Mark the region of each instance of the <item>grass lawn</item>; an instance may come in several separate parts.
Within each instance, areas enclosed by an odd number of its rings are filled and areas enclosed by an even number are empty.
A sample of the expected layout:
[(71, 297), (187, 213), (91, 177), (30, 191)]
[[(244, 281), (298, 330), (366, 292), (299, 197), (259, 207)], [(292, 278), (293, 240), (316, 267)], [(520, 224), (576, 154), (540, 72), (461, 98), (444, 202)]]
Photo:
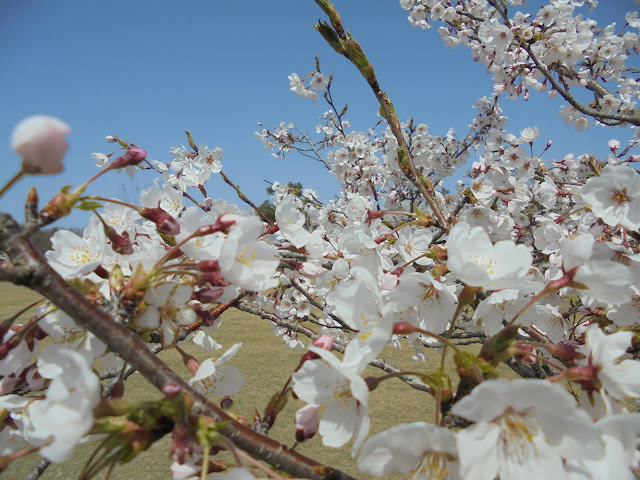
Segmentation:
[[(281, 389), (289, 375), (298, 363), (303, 350), (292, 350), (284, 346), (279, 338), (274, 336), (269, 322), (245, 313), (235, 310), (226, 313), (214, 337), (224, 348), (213, 355), (218, 356), (235, 343), (242, 342), (243, 346), (229, 364), (237, 366), (245, 376), (245, 386), (234, 398), (233, 412), (252, 419), (254, 408), (262, 413), (270, 396)], [(395, 378), (381, 383), (371, 394), (371, 435), (400, 423), (433, 420), (434, 402), (430, 395), (413, 389)], [(115, 479), (148, 478), (170, 479), (168, 451), (170, 440), (167, 436), (131, 462), (117, 467), (111, 477)], [(297, 447), (300, 452), (317, 460), (337, 467), (359, 478), (368, 478), (357, 470), (355, 460), (351, 458), (350, 444), (342, 449), (323, 448), (319, 435)], [(89, 443), (78, 447), (74, 456), (65, 463), (51, 465), (40, 478), (46, 479), (61, 479), (76, 478), (96, 445)], [(37, 299), (38, 295), (26, 289), (0, 282), (0, 318), (5, 318), (19, 308)], [(405, 347), (400, 351), (388, 347), (383, 353), (384, 358), (400, 368), (429, 371), (437, 368), (440, 359), (434, 352), (427, 352), (428, 360), (426, 365), (411, 361), (411, 348)], [(294, 443), (293, 415), (305, 402), (290, 399), (288, 405), (278, 418), (270, 434), (274, 438), (289, 445)], [(150, 399), (160, 397), (159, 392), (137, 373), (127, 380), (125, 396), (132, 399)], [(16, 462), (3, 474), (3, 478), (19, 479), (24, 477), (41, 458), (32, 456)], [(185, 377), (189, 376), (177, 352), (170, 351), (159, 354), (171, 367)], [(190, 344), (184, 349), (202, 361), (208, 356)], [(383, 375), (381, 371), (368, 366), (367, 375)], [(450, 375), (455, 378), (453, 368)]]

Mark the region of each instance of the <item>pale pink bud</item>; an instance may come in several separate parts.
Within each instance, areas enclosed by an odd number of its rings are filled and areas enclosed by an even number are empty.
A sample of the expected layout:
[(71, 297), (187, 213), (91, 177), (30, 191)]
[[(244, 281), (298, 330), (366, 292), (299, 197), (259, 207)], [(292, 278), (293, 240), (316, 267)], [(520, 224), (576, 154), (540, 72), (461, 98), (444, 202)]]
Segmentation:
[(378, 283), (381, 290), (390, 291), (394, 290), (398, 284), (399, 280), (397, 276), (392, 273), (385, 273), (381, 279)]
[(10, 144), (12, 149), (22, 156), (22, 168), (26, 174), (57, 174), (63, 170), (63, 159), (68, 149), (68, 145), (65, 136), (71, 132), (71, 127), (61, 120), (54, 117), (42, 115), (34, 115), (21, 120), (14, 128), (11, 135)]
[(212, 205), (213, 202), (211, 198), (207, 197), (208, 198), (205, 198), (202, 205), (203, 205), (204, 209), (208, 211), (211, 209)]
[(609, 147), (614, 153), (619, 149), (620, 145), (620, 141), (612, 139), (613, 140), (609, 140), (608, 145)]
[(317, 278), (325, 272), (325, 269), (321, 266), (313, 262), (305, 261), (300, 264), (299, 272), (304, 275), (311, 278)]
[(116, 141), (115, 137), (111, 135), (107, 135), (109, 136), (106, 136), (106, 141), (110, 143), (115, 143)]
[(334, 341), (333, 337), (326, 335), (320, 335), (314, 339), (312, 343), (315, 347), (324, 349), (329, 351), (333, 348)]
[(321, 407), (320, 405), (313, 404), (309, 404), (297, 411), (295, 415), (296, 439), (297, 442), (303, 442), (313, 437), (318, 430), (319, 422), (319, 411)]

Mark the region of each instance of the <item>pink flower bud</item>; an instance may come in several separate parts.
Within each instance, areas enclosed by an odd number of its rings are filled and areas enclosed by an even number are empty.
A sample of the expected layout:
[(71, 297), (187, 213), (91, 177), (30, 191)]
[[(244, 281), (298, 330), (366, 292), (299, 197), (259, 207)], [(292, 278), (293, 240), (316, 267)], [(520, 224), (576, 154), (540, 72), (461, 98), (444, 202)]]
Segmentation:
[(168, 383), (162, 388), (162, 392), (167, 396), (172, 397), (178, 395), (181, 391), (181, 387), (178, 385), (170, 383)]
[(142, 208), (138, 210), (141, 216), (155, 223), (158, 231), (160, 233), (171, 235), (176, 235), (180, 233), (180, 225), (178, 221), (167, 212), (158, 206), (157, 208)]
[(323, 274), (326, 270), (321, 266), (315, 263), (306, 261), (300, 264), (299, 272), (304, 275), (311, 278), (316, 278)]
[(388, 272), (384, 274), (382, 278), (378, 283), (381, 290), (390, 291), (395, 289), (399, 282), (398, 276)]
[(104, 230), (107, 237), (111, 242), (111, 246), (114, 251), (120, 254), (124, 255), (128, 255), (134, 252), (133, 248), (128, 232), (124, 231), (122, 235), (117, 234), (116, 230), (112, 227), (105, 225)]
[(319, 422), (319, 411), (321, 407), (320, 405), (313, 404), (309, 404), (297, 411), (295, 415), (296, 437), (296, 442), (303, 442), (313, 437), (318, 430)]
[(115, 143), (116, 141), (115, 137), (111, 135), (107, 135), (106, 137), (106, 141), (110, 143)]
[(213, 303), (217, 301), (224, 293), (224, 289), (220, 288), (203, 288), (193, 293), (193, 298), (199, 301), (199, 302), (207, 304), (208, 303)]
[(326, 335), (320, 335), (314, 339), (312, 343), (315, 347), (324, 349), (329, 351), (333, 348), (334, 341), (333, 337)]
[(137, 165), (146, 159), (147, 153), (146, 151), (136, 146), (132, 146), (130, 149), (125, 152), (122, 156), (115, 159), (111, 164), (111, 168), (116, 169)]
[(198, 263), (198, 270), (205, 272), (220, 272), (220, 268), (219, 263), (217, 260), (203, 260)]
[(213, 202), (211, 198), (207, 197), (208, 198), (205, 198), (202, 204), (205, 210), (208, 211), (211, 209)]
[(29, 174), (57, 174), (63, 170), (63, 159), (68, 149), (68, 145), (65, 136), (71, 132), (71, 128), (64, 122), (54, 117), (42, 115), (33, 115), (22, 120), (15, 126), (12, 132), (10, 142), (11, 148), (22, 156), (22, 169)]

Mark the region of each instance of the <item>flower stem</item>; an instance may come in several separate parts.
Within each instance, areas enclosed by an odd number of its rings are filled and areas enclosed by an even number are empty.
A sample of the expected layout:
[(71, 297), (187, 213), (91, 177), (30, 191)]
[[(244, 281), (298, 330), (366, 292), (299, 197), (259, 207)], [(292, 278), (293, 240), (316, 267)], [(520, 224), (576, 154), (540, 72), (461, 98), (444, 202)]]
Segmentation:
[(17, 173), (4, 185), (0, 191), (0, 198), (18, 181), (24, 176), (26, 175), (26, 172), (22, 169)]

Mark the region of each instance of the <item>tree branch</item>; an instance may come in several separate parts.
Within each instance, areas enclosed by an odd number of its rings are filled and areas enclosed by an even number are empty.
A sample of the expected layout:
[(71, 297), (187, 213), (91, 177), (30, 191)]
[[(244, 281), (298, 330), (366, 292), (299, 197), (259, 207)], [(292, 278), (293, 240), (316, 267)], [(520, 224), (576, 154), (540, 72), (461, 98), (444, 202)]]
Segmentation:
[(196, 391), (157, 357), (135, 333), (115, 321), (106, 313), (98, 309), (54, 271), (35, 249), (29, 240), (23, 235), (20, 227), (8, 214), (0, 213), (0, 249), (6, 251), (13, 262), (17, 278), (14, 283), (26, 286), (40, 293), (107, 344), (109, 348), (138, 371), (159, 390), (169, 385), (176, 385), (195, 399), (191, 413), (211, 416), (217, 422), (230, 422), (220, 431), (239, 448), (277, 468), (296, 476), (318, 480), (351, 480), (350, 476), (340, 471), (316, 462), (290, 449), (285, 445), (259, 434), (239, 423), (201, 394)]

